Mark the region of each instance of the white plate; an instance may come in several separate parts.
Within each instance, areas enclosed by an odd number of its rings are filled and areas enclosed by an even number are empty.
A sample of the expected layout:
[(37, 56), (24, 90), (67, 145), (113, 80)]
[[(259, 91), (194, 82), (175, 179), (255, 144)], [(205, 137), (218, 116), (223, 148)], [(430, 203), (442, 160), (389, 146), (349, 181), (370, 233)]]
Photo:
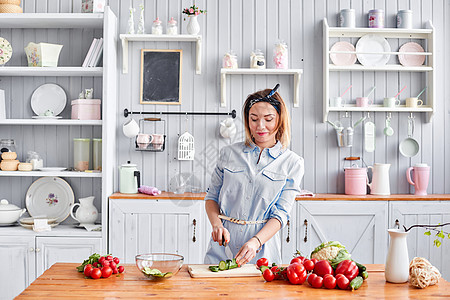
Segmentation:
[(32, 183), (26, 194), (26, 206), (28, 211), (31, 216), (38, 216), (40, 217), (45, 216), (48, 218), (56, 218), (58, 223), (62, 222), (69, 216), (71, 207), (74, 202), (74, 196), (73, 191), (69, 184), (64, 180), (58, 177), (43, 177)]
[[(35, 219), (43, 219), (41, 218), (37, 218), (27, 217), (19, 220), (19, 221), (23, 226), (23, 224), (28, 225), (33, 225)], [(49, 218), (48, 220), (47, 218), (47, 223), (50, 224), (55, 222), (58, 220), (55, 218)]]
[(12, 55), (13, 51), (11, 44), (4, 38), (0, 37), (0, 65), (2, 65), (8, 62), (10, 59)]
[[(425, 55), (411, 55), (399, 54), (398, 59), (399, 57), (399, 62), (404, 66), (420, 66), (424, 64), (425, 60)], [(420, 44), (413, 42), (409, 42), (404, 44), (400, 47), (399, 52), (424, 52), (424, 50)]]
[(60, 119), (63, 117), (59, 116), (32, 116), (33, 119)]
[[(28, 229), (33, 229), (33, 225), (25, 224), (20, 223), (21, 226)], [(52, 228), (60, 224), (58, 223), (51, 223), (53, 224), (49, 224)]]
[(31, 106), (34, 113), (38, 116), (44, 115), (47, 110), (49, 110), (56, 116), (61, 113), (64, 109), (66, 105), (67, 100), (67, 96), (64, 90), (60, 86), (55, 84), (50, 83), (48, 84), (44, 84), (38, 87), (33, 93), (31, 99)]
[(45, 172), (54, 172), (63, 171), (67, 169), (68, 168), (62, 167), (44, 167), (42, 168), (38, 168), (37, 170)]
[(376, 66), (381, 66), (386, 65), (390, 58), (390, 54), (369, 54), (357, 53), (360, 52), (391, 52), (391, 48), (389, 44), (386, 39), (380, 36), (373, 34), (368, 34), (361, 37), (358, 41), (356, 45), (357, 58), (362, 65), (371, 67)]
[[(350, 54), (336, 53), (330, 53), (330, 58), (332, 62), (336, 65), (340, 66), (353, 65), (356, 61), (356, 56), (354, 53)], [(355, 47), (351, 43), (343, 41), (335, 43), (331, 48), (330, 51), (355, 51)]]

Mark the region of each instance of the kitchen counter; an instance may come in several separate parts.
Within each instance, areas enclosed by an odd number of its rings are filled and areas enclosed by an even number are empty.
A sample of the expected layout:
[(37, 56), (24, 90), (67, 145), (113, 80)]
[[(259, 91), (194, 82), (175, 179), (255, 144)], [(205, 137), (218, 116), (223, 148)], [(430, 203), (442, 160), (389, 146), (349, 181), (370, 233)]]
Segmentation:
[(56, 263), (19, 295), (16, 299), (47, 299), (52, 298), (59, 299), (67, 297), (74, 298), (129, 298), (140, 299), (149, 297), (160, 298), (207, 298), (230, 297), (234, 299), (265, 298), (269, 299), (304, 298), (320, 298), (347, 299), (353, 297), (372, 299), (388, 298), (395, 299), (415, 298), (420, 299), (433, 297), (450, 298), (450, 283), (442, 279), (437, 285), (421, 289), (414, 288), (409, 283), (399, 284), (386, 283), (384, 277), (384, 265), (367, 265), (369, 277), (357, 291), (332, 289), (315, 289), (306, 284), (300, 285), (292, 285), (287, 282), (278, 280), (271, 282), (265, 282), (262, 277), (207, 278), (191, 278), (185, 264), (176, 276), (167, 280), (155, 282), (147, 280), (134, 265), (125, 265), (125, 272), (106, 279), (85, 279), (83, 274), (78, 272), (75, 268), (78, 264)]
[[(315, 196), (297, 196), (296, 201), (450, 201), (450, 194), (432, 194), (424, 196), (418, 196), (411, 194), (394, 194), (387, 196), (379, 196), (373, 195), (359, 196), (340, 194), (315, 194)], [(206, 194), (207, 193), (189, 193), (177, 194), (169, 192), (162, 192), (162, 195), (152, 196), (140, 193), (136, 194), (130, 194), (114, 193), (108, 198), (113, 199), (157, 199), (168, 200), (172, 199), (181, 200), (203, 200)]]

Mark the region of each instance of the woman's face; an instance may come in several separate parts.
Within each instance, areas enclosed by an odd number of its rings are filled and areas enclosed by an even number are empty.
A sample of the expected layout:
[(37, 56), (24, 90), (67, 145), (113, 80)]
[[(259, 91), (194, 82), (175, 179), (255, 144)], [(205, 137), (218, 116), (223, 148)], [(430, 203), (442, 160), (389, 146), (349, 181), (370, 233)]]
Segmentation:
[(257, 145), (263, 148), (267, 148), (271, 147), (275, 144), (276, 140), (277, 127), (279, 116), (275, 108), (270, 104), (266, 102), (260, 102), (255, 104), (250, 108), (249, 113), (249, 124), (250, 132), (254, 140)]

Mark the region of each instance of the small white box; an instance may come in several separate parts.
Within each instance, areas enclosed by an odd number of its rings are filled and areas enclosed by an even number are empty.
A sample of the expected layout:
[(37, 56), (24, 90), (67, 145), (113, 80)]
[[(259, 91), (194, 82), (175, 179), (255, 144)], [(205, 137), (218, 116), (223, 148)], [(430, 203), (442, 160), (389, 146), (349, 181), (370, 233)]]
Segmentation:
[(82, 0), (82, 8), (81, 12), (84, 13), (103, 13), (104, 11), (105, 4), (105, 0)]

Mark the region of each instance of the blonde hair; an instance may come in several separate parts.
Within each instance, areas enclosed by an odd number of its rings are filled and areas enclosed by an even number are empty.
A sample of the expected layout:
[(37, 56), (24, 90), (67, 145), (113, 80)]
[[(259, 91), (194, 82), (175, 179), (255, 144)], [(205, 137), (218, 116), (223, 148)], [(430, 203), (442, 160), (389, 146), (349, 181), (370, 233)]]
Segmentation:
[[(277, 131), (276, 136), (276, 140), (282, 144), (283, 148), (287, 148), (289, 146), (291, 133), (290, 132), (290, 120), (289, 113), (286, 107), (285, 103), (279, 93), (277, 91), (270, 97), (279, 101), (279, 103), (277, 112), (279, 117), (277, 126), (275, 130)], [(251, 135), (249, 124), (249, 115), (251, 100), (263, 98), (267, 96), (273, 89), (264, 89), (249, 95), (246, 100), (243, 106), (243, 111), (245, 131), (245, 143), (248, 147), (252, 143), (254, 143), (253, 138)]]

